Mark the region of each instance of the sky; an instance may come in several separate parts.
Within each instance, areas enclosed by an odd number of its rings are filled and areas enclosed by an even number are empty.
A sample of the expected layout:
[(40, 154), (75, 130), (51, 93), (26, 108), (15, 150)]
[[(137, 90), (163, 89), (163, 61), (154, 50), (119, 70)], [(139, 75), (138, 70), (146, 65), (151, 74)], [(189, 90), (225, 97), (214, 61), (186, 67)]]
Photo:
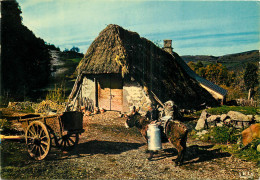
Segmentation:
[(22, 10), (23, 24), (33, 31), (36, 36), (42, 38), (46, 42), (61, 48), (61, 50), (70, 49), (74, 46), (79, 47), (81, 52), (85, 53), (90, 45), (102, 30), (109, 24), (117, 24), (128, 30), (136, 32), (142, 37), (144, 37), (163, 47), (163, 39), (171, 39), (174, 51), (181, 55), (212, 55), (217, 56), (254, 50), (259, 50), (260, 44), (260, 2), (256, 1), (181, 1), (159, 0), (17, 0)]

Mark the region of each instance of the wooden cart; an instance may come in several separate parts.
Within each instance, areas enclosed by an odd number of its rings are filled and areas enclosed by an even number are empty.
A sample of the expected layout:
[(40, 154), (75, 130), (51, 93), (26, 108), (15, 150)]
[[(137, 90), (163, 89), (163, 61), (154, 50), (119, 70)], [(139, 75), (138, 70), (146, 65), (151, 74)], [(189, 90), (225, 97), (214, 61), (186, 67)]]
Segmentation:
[(64, 112), (63, 114), (43, 117), (38, 117), (21, 119), (17, 120), (22, 124), (22, 126), (25, 132), (25, 138), (29, 154), (33, 158), (37, 160), (42, 160), (47, 156), (50, 151), (52, 145), (55, 145), (63, 150), (68, 150), (78, 144), (79, 138), (79, 134), (84, 133), (83, 124), (83, 113), (74, 111), (72, 112)]

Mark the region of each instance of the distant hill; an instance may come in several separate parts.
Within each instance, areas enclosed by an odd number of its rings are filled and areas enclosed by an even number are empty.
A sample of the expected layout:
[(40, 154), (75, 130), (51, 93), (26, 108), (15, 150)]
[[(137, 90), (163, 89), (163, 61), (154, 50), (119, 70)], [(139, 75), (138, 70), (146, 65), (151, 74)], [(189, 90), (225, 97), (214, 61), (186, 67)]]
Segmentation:
[(239, 53), (226, 55), (222, 56), (209, 56), (205, 55), (185, 56), (181, 56), (183, 60), (187, 63), (191, 61), (195, 62), (200, 61), (205, 65), (207, 65), (211, 63), (221, 63), (231, 70), (240, 70), (244, 68), (246, 63), (251, 62), (259, 62), (259, 51), (257, 50), (253, 50), (251, 51), (243, 52)]

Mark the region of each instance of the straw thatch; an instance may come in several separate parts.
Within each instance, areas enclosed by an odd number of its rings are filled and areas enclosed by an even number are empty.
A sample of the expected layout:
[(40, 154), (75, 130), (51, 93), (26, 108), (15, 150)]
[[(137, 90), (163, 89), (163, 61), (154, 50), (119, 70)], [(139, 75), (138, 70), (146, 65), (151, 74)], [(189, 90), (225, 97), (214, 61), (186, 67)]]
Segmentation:
[(116, 73), (120, 73), (126, 80), (128, 76), (133, 78), (144, 86), (148, 87), (149, 91), (154, 93), (160, 100), (164, 102), (171, 99), (177, 104), (185, 108), (193, 108), (203, 103), (210, 105), (216, 105), (216, 100), (204, 89), (181, 68), (176, 60), (179, 56), (175, 53), (172, 55), (160, 48), (150, 41), (144, 38), (140, 37), (137, 33), (126, 30), (117, 25), (108, 25), (93, 42), (77, 68), (79, 74), (93, 74)]

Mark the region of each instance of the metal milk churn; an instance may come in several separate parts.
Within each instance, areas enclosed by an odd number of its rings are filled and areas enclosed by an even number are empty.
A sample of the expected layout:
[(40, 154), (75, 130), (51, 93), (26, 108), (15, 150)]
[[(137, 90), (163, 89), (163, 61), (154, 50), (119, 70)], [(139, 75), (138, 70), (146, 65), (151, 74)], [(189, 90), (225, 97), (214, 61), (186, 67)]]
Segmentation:
[(157, 124), (150, 124), (149, 123), (147, 132), (148, 142), (148, 150), (158, 150), (162, 149), (161, 138), (161, 133), (159, 128)]

